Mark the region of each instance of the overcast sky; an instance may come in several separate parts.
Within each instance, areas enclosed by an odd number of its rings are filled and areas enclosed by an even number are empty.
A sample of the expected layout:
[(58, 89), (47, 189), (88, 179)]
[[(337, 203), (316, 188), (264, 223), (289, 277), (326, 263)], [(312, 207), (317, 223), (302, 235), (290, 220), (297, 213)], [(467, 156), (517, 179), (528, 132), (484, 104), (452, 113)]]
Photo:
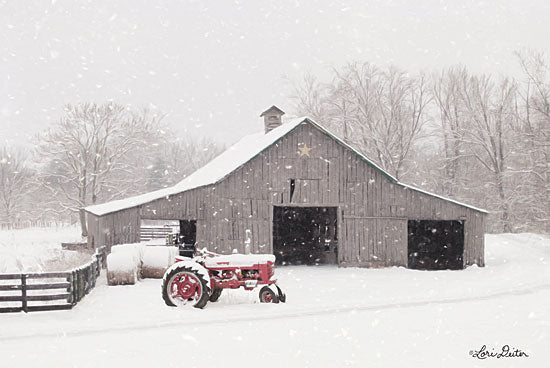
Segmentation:
[(430, 70), (460, 63), (477, 72), (490, 72), (496, 74), (517, 74), (517, 69), (512, 52), (523, 47), (531, 47), (549, 53), (550, 0), (428, 1), (154, 1), (0, 1), (0, 143), (20, 144), (60, 117), (63, 105), (85, 101), (103, 102), (110, 100), (137, 107), (150, 106), (168, 113), (167, 120), (178, 133), (204, 134), (230, 144), (243, 135), (261, 129), (259, 114), (273, 103), (292, 114), (288, 99), (289, 85), (284, 78), (297, 79), (307, 71), (326, 78), (330, 68), (351, 61), (371, 61), (380, 65), (392, 63), (411, 71)]

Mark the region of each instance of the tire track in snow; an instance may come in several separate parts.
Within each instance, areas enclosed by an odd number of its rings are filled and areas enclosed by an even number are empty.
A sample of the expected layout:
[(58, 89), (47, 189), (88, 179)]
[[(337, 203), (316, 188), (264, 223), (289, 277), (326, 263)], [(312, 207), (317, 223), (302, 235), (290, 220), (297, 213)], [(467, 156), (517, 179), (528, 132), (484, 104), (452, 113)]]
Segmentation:
[(275, 314), (251, 316), (247, 315), (239, 315), (232, 318), (207, 319), (197, 321), (173, 320), (147, 324), (137, 325), (110, 326), (105, 328), (92, 328), (83, 330), (59, 333), (60, 332), (42, 333), (33, 333), (11, 336), (0, 336), (0, 341), (9, 341), (27, 339), (75, 337), (108, 333), (117, 333), (131, 332), (137, 330), (152, 330), (160, 328), (181, 327), (193, 327), (209, 325), (233, 323), (271, 321), (291, 318), (310, 317), (329, 315), (343, 313), (369, 311), (378, 311), (407, 308), (411, 308), (435, 305), (445, 305), (449, 304), (473, 302), (488, 300), (511, 296), (521, 296), (529, 294), (533, 294), (541, 291), (550, 290), (550, 284), (542, 284), (522, 289), (510, 290), (493, 293), (482, 296), (477, 296), (458, 298), (453, 298), (438, 300), (426, 300), (369, 305), (331, 307), (320, 310), (306, 311), (299, 311)]

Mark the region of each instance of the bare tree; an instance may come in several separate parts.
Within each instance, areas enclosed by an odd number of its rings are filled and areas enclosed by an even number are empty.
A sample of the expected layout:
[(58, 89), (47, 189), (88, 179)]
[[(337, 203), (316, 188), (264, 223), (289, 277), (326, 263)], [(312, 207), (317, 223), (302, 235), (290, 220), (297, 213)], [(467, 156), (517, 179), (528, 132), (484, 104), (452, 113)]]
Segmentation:
[(465, 67), (454, 67), (442, 72), (438, 75), (434, 76), (432, 92), (439, 116), (439, 130), (443, 144), (442, 151), (442, 159), (443, 173), (442, 178), (444, 194), (452, 197), (456, 195), (459, 187), (462, 185), (462, 177), (461, 164), (468, 155), (465, 151), (464, 134), (466, 130), (465, 126), (467, 122), (466, 114), (462, 97), (462, 92), (469, 81), (469, 75)]
[(217, 144), (214, 140), (207, 138), (196, 139), (190, 138), (186, 138), (177, 140), (168, 146), (169, 150), (170, 164), (177, 176), (177, 180), (181, 180), (203, 166), (221, 153), (224, 149), (224, 147)]
[(148, 172), (147, 176), (148, 180), (147, 187), (148, 190), (154, 190), (174, 185), (210, 161), (223, 151), (223, 147), (213, 140), (208, 138), (196, 138), (186, 137), (167, 142), (159, 147), (155, 154), (154, 162), (148, 166)]
[(87, 235), (84, 207), (97, 202), (99, 197), (103, 196), (107, 199), (127, 193), (129, 189), (133, 187), (135, 180), (132, 175), (132, 167), (127, 159), (143, 148), (154, 143), (158, 136), (160, 117), (147, 115), (147, 112), (136, 113), (114, 103), (107, 103), (102, 105), (92, 104), (68, 105), (65, 109), (66, 115), (58, 121), (56, 125), (41, 135), (37, 149), (38, 158), (47, 160), (48, 164), (43, 166), (42, 181), (53, 196), (61, 193), (65, 200), (62, 204), (66, 210), (78, 212), (83, 236)]
[(510, 198), (507, 193), (506, 182), (508, 171), (508, 161), (511, 151), (507, 145), (510, 141), (510, 136), (516, 121), (514, 110), (516, 83), (506, 78), (501, 80), (499, 84), (495, 84), (489, 76), (476, 76), (470, 78), (468, 85), (462, 90), (462, 97), (467, 114), (468, 124), (464, 129), (463, 140), (469, 146), (469, 153), (475, 157), (479, 163), (492, 174), (493, 183), (498, 196), (497, 207), (501, 215), (500, 220), (502, 224), (502, 229), (506, 232), (512, 232), (512, 223), (510, 215)]
[(304, 114), (323, 124), (328, 116), (326, 109), (327, 98), (326, 94), (328, 85), (323, 84), (318, 81), (316, 77), (310, 74), (305, 74), (301, 80), (297, 83), (293, 83), (293, 91), (291, 97), (294, 102), (296, 110), (301, 114)]
[(517, 107), (518, 118), (522, 121), (521, 128), (518, 132), (522, 138), (521, 152), (524, 159), (522, 166), (515, 170), (525, 175), (524, 185), (527, 192), (523, 203), (528, 210), (525, 215), (531, 220), (541, 225), (550, 234), (550, 62), (543, 53), (527, 50), (515, 53), (516, 54), (525, 76), (520, 95), (521, 101)]
[(456, 66), (434, 75), (430, 84), (424, 75), (412, 76), (394, 67), (380, 68), (370, 63), (354, 63), (333, 70), (333, 80), (329, 83), (323, 84), (309, 74), (294, 91), (298, 113), (310, 115), (329, 127), (396, 177), (461, 200), (479, 203), (491, 210), (490, 229), (509, 232), (521, 229), (550, 231), (550, 63), (543, 54), (529, 51), (516, 54), (526, 77), (520, 86), (511, 78), (494, 79), (487, 75), (473, 75), (465, 67)]
[(355, 135), (357, 144), (368, 156), (374, 158), (385, 169), (394, 175), (398, 179), (406, 174), (405, 165), (412, 148), (418, 141), (427, 118), (425, 110), (431, 98), (428, 93), (428, 84), (425, 76), (412, 77), (395, 67), (390, 66), (385, 70), (381, 70), (371, 64), (349, 64), (342, 72), (337, 74), (338, 81), (344, 90), (343, 94), (352, 98), (346, 106), (353, 106), (352, 129), (360, 133)]
[(2, 216), (9, 222), (13, 222), (18, 214), (19, 216), (27, 195), (31, 189), (31, 173), (26, 164), (26, 157), (22, 151), (17, 149), (11, 149), (3, 146), (0, 150), (0, 207), (2, 211)]
[(341, 69), (333, 69), (334, 80), (329, 84), (319, 83), (314, 77), (307, 75), (294, 91), (297, 110), (311, 116), (341, 135), (347, 143), (351, 143), (384, 168), (398, 178), (406, 174), (406, 163), (411, 151), (420, 138), (423, 126), (428, 118), (425, 110), (431, 98), (428, 92), (427, 78), (423, 75), (412, 77), (395, 67), (389, 67), (383, 70), (370, 63), (351, 63)]

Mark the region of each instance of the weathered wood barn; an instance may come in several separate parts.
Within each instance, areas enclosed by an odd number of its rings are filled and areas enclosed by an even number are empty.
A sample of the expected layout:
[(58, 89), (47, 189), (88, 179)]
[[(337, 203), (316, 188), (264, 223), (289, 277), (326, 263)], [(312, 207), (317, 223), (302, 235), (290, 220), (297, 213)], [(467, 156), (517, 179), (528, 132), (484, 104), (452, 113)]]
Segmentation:
[(276, 254), (279, 262), (297, 264), (310, 263), (337, 263), (341, 266), (363, 266), (368, 267), (399, 266), (423, 269), (460, 269), (473, 264), (484, 266), (484, 231), (485, 211), (401, 183), (319, 124), (305, 117), (282, 123), (282, 111), (274, 106), (262, 113), (265, 124), (264, 131), (244, 138), (212, 161), (173, 187), (125, 199), (86, 207), (89, 232), (88, 243), (95, 246), (140, 242), (140, 224), (142, 220), (179, 220), (181, 235), (189, 242), (219, 253), (244, 252), (247, 246), (252, 252)]

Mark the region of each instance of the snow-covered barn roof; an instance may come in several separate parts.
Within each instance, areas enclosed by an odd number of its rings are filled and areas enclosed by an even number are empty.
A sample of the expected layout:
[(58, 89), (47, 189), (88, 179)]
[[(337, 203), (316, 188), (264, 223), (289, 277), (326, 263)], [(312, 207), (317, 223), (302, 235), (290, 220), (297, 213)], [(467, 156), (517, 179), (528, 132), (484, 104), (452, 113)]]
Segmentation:
[(86, 211), (95, 215), (100, 216), (145, 204), (158, 199), (164, 198), (193, 189), (217, 183), (267, 149), (303, 123), (310, 123), (358, 155), (366, 163), (380, 172), (387, 178), (394, 183), (422, 193), (436, 197), (482, 212), (486, 211), (443, 197), (425, 191), (399, 182), (391, 175), (382, 169), (359, 152), (322, 126), (307, 117), (301, 117), (287, 122), (267, 133), (261, 132), (246, 136), (207, 164), (190, 175), (177, 184), (171, 187), (123, 199), (85, 207)]

